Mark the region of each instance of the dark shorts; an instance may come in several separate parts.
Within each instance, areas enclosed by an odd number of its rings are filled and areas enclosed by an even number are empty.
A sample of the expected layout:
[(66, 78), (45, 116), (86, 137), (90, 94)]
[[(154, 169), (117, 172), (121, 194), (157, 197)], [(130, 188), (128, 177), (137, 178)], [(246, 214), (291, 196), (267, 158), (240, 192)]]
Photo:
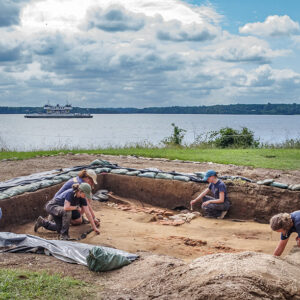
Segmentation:
[(77, 210), (73, 210), (72, 213), (72, 217), (70, 217), (74, 220), (79, 219), (81, 216), (80, 212)]

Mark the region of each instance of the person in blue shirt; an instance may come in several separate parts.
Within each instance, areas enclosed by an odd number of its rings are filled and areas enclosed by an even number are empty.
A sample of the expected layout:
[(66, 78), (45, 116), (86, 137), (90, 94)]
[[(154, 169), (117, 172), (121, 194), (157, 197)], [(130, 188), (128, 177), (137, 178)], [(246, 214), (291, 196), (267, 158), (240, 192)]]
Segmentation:
[(280, 213), (276, 215), (273, 216), (270, 220), (270, 226), (273, 231), (280, 232), (281, 234), (281, 239), (279, 243), (274, 252), (275, 257), (276, 256), (280, 256), (283, 252), (286, 246), (290, 236), (293, 232), (297, 232), (296, 242), (298, 247), (300, 247), (300, 210), (289, 213)]
[[(190, 202), (192, 211), (195, 203), (202, 201), (202, 208), (205, 217), (218, 218), (224, 218), (230, 206), (230, 202), (227, 195), (227, 190), (225, 185), (217, 176), (216, 171), (212, 170), (208, 170), (204, 176), (203, 180), (208, 182), (209, 186), (198, 196)], [(213, 197), (207, 195), (210, 191), (213, 195)]]
[(87, 203), (86, 198), (91, 198), (91, 186), (87, 183), (82, 183), (80, 184), (74, 184), (71, 188), (66, 190), (57, 196), (56, 196), (46, 204), (45, 208), (48, 214), (49, 214), (53, 217), (53, 221), (45, 219), (40, 216), (37, 220), (34, 227), (34, 231), (37, 232), (38, 228), (43, 227), (46, 229), (53, 231), (57, 231), (60, 235), (60, 239), (65, 240), (69, 240), (69, 228), (73, 212), (81, 214), (84, 212), (91, 224), (94, 231), (98, 234), (100, 234), (100, 232), (97, 228), (89, 209)]
[[(84, 169), (78, 173), (78, 176), (70, 179), (63, 185), (55, 195), (54, 198), (56, 198), (60, 195), (65, 191), (71, 188), (73, 184), (75, 184), (88, 183), (93, 189), (96, 184), (97, 186), (97, 176), (94, 170), (88, 169)], [(73, 213), (71, 223), (74, 225), (79, 225), (87, 221), (80, 215), (78, 211), (78, 213)], [(96, 217), (91, 205), (92, 199), (87, 199), (87, 204), (96, 226), (100, 226), (100, 220)]]

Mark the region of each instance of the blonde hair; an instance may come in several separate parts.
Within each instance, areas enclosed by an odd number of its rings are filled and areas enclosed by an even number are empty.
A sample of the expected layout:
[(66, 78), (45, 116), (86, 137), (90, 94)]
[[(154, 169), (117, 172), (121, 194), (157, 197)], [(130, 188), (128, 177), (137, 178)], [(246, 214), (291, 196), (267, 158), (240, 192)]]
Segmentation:
[(278, 214), (273, 216), (270, 220), (270, 225), (272, 230), (275, 231), (281, 229), (283, 229), (287, 231), (293, 226), (293, 222), (289, 213), (280, 213)]
[(87, 174), (87, 170), (85, 169), (83, 170), (81, 170), (78, 174), (78, 175), (80, 178), (84, 178), (89, 177)]

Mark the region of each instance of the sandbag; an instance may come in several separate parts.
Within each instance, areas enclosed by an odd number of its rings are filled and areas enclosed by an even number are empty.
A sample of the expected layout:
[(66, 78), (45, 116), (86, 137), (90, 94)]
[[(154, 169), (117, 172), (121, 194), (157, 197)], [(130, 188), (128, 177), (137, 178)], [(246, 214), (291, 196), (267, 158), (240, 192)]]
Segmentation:
[(4, 193), (0, 193), (0, 200), (2, 200), (8, 198), (10, 197), (8, 195)]
[(114, 174), (118, 174), (123, 175), (127, 174), (128, 170), (126, 169), (112, 169), (110, 173)]
[(99, 159), (97, 159), (93, 161), (90, 165), (91, 166), (95, 166), (99, 165), (102, 166), (111, 165), (111, 163), (107, 161)]
[(60, 175), (56, 176), (53, 178), (54, 180), (59, 179), (63, 180), (61, 181), (66, 181), (70, 179), (72, 177), (66, 174), (63, 175)]
[(173, 175), (166, 173), (159, 173), (154, 177), (157, 179), (166, 179), (171, 180), (173, 179)]
[(271, 183), (271, 186), (280, 188), (285, 189), (289, 188), (288, 187), (288, 185), (283, 183), (277, 182), (275, 182), (275, 181)]
[(126, 175), (131, 176), (136, 176), (140, 174), (141, 172), (137, 170), (138, 171), (130, 171), (126, 173)]
[(41, 182), (40, 188), (45, 188), (50, 186), (53, 185), (53, 181), (51, 180), (45, 180)]
[(266, 179), (264, 180), (258, 181), (257, 184), (262, 185), (271, 185), (274, 181), (274, 179)]
[(207, 172), (195, 172), (196, 176), (201, 178), (205, 178), (204, 177), (206, 173)]
[(139, 174), (136, 176), (140, 177), (153, 178), (155, 178), (156, 174), (157, 173), (151, 172), (146, 172), (144, 173)]
[(293, 191), (300, 191), (300, 184), (293, 184), (289, 186), (288, 189), (292, 190)]
[(111, 171), (111, 169), (109, 168), (104, 168), (106, 167), (102, 168), (98, 168), (94, 171), (97, 173), (110, 173)]
[(131, 262), (128, 258), (120, 254), (111, 252), (107, 249), (105, 249), (98, 247), (94, 247), (89, 251), (89, 255), (86, 258), (89, 270), (97, 272), (102, 272), (117, 269), (130, 264)]
[(189, 180), (190, 182), (190, 178), (186, 176), (182, 176), (176, 175), (178, 176), (174, 176), (173, 179), (176, 180), (188, 182)]
[(69, 176), (71, 177), (69, 178), (77, 177), (79, 172), (75, 171), (71, 171), (66, 174)]

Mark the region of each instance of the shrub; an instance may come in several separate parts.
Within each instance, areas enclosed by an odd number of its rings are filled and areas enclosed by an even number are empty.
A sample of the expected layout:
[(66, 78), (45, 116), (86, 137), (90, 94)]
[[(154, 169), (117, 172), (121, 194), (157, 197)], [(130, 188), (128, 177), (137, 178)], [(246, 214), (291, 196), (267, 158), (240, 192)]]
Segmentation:
[(184, 137), (186, 130), (181, 128), (180, 128), (173, 123), (171, 124), (173, 127), (173, 132), (171, 136), (164, 138), (161, 142), (165, 145), (177, 145), (177, 146), (182, 144), (182, 141)]
[(254, 133), (244, 126), (241, 131), (228, 127), (224, 127), (226, 128), (222, 128), (218, 131), (212, 131), (209, 137), (209, 139), (216, 147), (221, 148), (226, 148), (230, 147), (237, 148), (250, 148), (252, 147), (257, 148), (259, 145), (259, 141), (254, 138)]

